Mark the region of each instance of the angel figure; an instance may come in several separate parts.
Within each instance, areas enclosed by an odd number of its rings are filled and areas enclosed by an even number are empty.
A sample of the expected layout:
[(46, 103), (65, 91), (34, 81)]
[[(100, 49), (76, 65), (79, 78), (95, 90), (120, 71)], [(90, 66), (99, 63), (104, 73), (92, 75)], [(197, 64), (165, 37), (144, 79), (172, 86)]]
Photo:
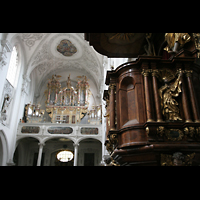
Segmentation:
[(181, 49), (185, 44), (186, 43), (190, 41), (191, 40), (191, 36), (187, 33), (166, 33), (165, 36), (165, 40), (166, 40), (168, 44), (164, 49), (165, 50), (169, 52), (167, 53), (176, 53), (180, 47)]
[(181, 76), (183, 72), (180, 69), (178, 72), (178, 77), (172, 85), (168, 85), (167, 83), (159, 89), (159, 93), (161, 100), (161, 105), (162, 113), (165, 117), (165, 119), (171, 121), (182, 120), (179, 114), (178, 102), (174, 99), (174, 97), (178, 97), (180, 92), (181, 92)]

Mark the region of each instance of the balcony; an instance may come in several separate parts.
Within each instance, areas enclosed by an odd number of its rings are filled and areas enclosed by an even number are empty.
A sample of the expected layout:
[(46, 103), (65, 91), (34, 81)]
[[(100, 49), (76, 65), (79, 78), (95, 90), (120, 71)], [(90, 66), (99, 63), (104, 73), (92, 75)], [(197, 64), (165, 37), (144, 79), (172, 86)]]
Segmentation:
[(47, 123), (49, 122), (43, 123), (22, 123), (20, 122), (18, 126), (17, 135), (17, 140), (19, 140), (26, 137), (32, 137), (37, 139), (41, 142), (44, 142), (49, 139), (58, 138), (65, 138), (70, 139), (75, 143), (77, 143), (83, 139), (92, 138), (96, 139), (102, 142), (102, 126), (101, 124), (97, 125), (87, 124), (78, 124), (80, 125), (73, 124), (69, 124)]

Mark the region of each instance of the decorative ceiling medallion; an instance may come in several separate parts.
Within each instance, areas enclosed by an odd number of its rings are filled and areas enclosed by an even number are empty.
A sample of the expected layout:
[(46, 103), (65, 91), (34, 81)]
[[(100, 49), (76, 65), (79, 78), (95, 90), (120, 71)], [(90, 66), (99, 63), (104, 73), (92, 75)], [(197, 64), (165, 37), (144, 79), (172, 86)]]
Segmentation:
[(77, 52), (77, 48), (71, 43), (72, 42), (66, 39), (65, 39), (61, 41), (57, 47), (57, 51), (63, 55), (66, 56), (71, 56)]

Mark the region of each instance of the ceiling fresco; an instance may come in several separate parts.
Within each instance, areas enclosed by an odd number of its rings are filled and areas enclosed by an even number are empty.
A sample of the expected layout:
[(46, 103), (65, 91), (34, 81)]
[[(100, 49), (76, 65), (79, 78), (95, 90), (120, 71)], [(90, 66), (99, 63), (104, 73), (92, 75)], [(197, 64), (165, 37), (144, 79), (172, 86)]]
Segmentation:
[(66, 56), (71, 56), (77, 52), (77, 48), (71, 43), (72, 42), (66, 39), (63, 39), (65, 40), (60, 41), (59, 45), (57, 47), (57, 51), (63, 55)]

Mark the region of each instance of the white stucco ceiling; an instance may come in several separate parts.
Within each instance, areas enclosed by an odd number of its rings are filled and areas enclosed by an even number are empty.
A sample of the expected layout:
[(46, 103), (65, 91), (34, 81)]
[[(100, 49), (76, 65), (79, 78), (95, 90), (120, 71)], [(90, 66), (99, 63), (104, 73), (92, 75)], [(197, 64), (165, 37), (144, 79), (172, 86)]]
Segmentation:
[[(12, 33), (7, 36), (12, 39), (16, 37), (19, 37), (23, 46), (24, 51), (23, 56), (26, 56), (26, 74), (31, 77), (31, 73), (35, 74), (34, 75), (34, 80), (36, 84), (36, 88), (39, 88), (41, 84), (45, 82), (53, 72), (59, 71), (60, 74), (65, 70), (81, 70), (85, 73), (92, 78), (98, 88), (103, 77), (103, 68), (102, 64), (103, 60), (103, 56), (96, 52), (93, 47), (89, 46), (88, 42), (84, 40), (84, 33), (15, 33), (17, 34)], [(61, 40), (68, 39), (76, 48), (77, 52), (71, 56), (65, 56), (57, 51), (57, 47)]]

